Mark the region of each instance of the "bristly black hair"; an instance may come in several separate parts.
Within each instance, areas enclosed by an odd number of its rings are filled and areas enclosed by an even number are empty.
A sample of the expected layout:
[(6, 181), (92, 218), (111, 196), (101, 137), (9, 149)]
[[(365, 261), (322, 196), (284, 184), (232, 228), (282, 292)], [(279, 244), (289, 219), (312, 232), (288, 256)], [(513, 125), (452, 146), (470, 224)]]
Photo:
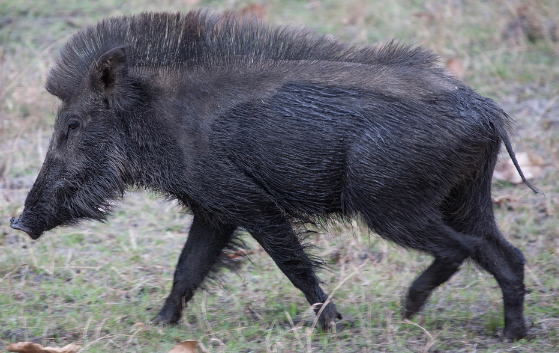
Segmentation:
[(255, 18), (230, 14), (219, 14), (206, 10), (195, 10), (187, 13), (143, 13), (133, 16), (108, 18), (75, 34), (63, 49), (55, 67), (50, 72), (46, 86), (48, 91), (64, 100), (72, 96), (78, 87), (82, 87), (86, 76), (92, 64), (108, 51), (120, 47), (126, 48), (129, 70), (136, 70), (163, 68), (170, 71), (187, 69), (197, 66), (205, 67), (221, 60), (243, 61), (249, 65), (256, 65), (263, 60), (316, 60), (387, 65), (424, 66), (441, 71), (438, 56), (429, 50), (400, 44), (394, 41), (378, 46), (362, 46), (343, 43), (329, 36), (318, 35), (304, 28), (268, 25)]

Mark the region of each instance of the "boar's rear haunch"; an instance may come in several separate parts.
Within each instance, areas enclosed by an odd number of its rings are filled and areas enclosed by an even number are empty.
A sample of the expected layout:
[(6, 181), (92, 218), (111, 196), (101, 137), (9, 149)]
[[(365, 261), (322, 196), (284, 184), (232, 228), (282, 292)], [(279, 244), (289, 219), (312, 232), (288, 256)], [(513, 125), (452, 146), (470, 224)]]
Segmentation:
[[(507, 133), (511, 119), (491, 100), (479, 95), (442, 69), (437, 56), (427, 50), (391, 43), (373, 47), (353, 46), (300, 29), (266, 26), (253, 19), (197, 11), (184, 14), (151, 13), (108, 19), (73, 36), (50, 73), (45, 88), (61, 100), (47, 156), (19, 219), (11, 219), (12, 227), (26, 232), (34, 239), (58, 225), (72, 225), (83, 219), (104, 220), (114, 201), (122, 197), (128, 186), (150, 189), (176, 199), (195, 215), (175, 271), (172, 290), (155, 321), (162, 324), (177, 323), (184, 305), (216, 265), (223, 250), (234, 243), (236, 230), (242, 228), (252, 235), (311, 304), (326, 302), (327, 296), (313, 270), (316, 263), (306, 254), (298, 224), (361, 215), (372, 231), (397, 244), (431, 254), (435, 262), (411, 284), (403, 312), (407, 319), (419, 312), (432, 290), (449, 279), (469, 257), (495, 277), (503, 292), (506, 338), (517, 339), (527, 335), (523, 314), (525, 260), (521, 252), (506, 241), (495, 224), (490, 193), (492, 174), (502, 142), (520, 173)], [(324, 329), (335, 328), (334, 319), (341, 317), (333, 303), (327, 304), (319, 320)]]

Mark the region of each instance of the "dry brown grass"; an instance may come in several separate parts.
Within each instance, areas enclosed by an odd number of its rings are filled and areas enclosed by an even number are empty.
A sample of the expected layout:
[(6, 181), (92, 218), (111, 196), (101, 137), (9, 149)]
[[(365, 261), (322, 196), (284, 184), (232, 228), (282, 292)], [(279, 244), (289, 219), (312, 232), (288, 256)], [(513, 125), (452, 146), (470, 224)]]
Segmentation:
[[(151, 10), (189, 10), (191, 3), (170, 0), (157, 4), (142, 0), (122, 4), (109, 0), (92, 3), (75, 3), (65, 0), (9, 0), (0, 4), (0, 227), (0, 346), (21, 339), (46, 344), (80, 343), (86, 352), (163, 352), (186, 338), (200, 339), (207, 351), (218, 352), (247, 351), (286, 352), (296, 351), (393, 352), (441, 351), (514, 351), (537, 352), (559, 351), (559, 181), (559, 44), (544, 30), (549, 23), (559, 24), (559, 2), (553, 0), (445, 1), (306, 1), (290, 2), (275, 0), (262, 1), (264, 16), (276, 22), (301, 24), (351, 41), (374, 42), (393, 37), (427, 46), (448, 59), (460, 60), (464, 68), (464, 80), (483, 94), (493, 97), (520, 122), (516, 150), (539, 154), (546, 164), (543, 174), (534, 182), (547, 196), (534, 196), (526, 187), (502, 183), (495, 184), (494, 196), (502, 201), (495, 205), (500, 228), (510, 241), (523, 250), (527, 258), (527, 278), (526, 315), (534, 337), (514, 343), (503, 342), (499, 335), (502, 324), (501, 296), (495, 281), (475, 266), (466, 263), (460, 273), (436, 291), (424, 311), (412, 323), (400, 320), (400, 302), (410, 281), (430, 262), (429, 257), (406, 251), (378, 239), (357, 222), (348, 227), (335, 224), (320, 230), (315, 237), (316, 252), (332, 264), (331, 270), (320, 274), (330, 292), (343, 282), (333, 297), (345, 316), (336, 335), (320, 335), (309, 329), (314, 318), (307, 313), (308, 304), (255, 243), (247, 242), (254, 252), (237, 274), (225, 274), (222, 285), (210, 285), (194, 297), (180, 326), (162, 329), (147, 325), (169, 289), (173, 268), (185, 238), (190, 217), (180, 213), (176, 207), (132, 191), (109, 225), (88, 223), (79, 228), (54, 230), (35, 243), (9, 228), (9, 218), (21, 212), (24, 199), (37, 174), (45, 155), (57, 102), (43, 90), (45, 78), (61, 45), (80, 27), (112, 15)], [(229, 9), (246, 7), (248, 2), (232, 1), (202, 3)], [(514, 25), (523, 15), (534, 29)]]

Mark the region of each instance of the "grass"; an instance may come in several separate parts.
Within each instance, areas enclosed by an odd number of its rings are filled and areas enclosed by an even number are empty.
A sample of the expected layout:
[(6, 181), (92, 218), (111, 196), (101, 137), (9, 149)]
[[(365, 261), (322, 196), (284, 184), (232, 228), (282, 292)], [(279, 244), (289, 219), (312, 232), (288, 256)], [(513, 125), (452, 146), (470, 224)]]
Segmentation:
[[(502, 341), (503, 315), (501, 293), (494, 279), (471, 263), (464, 264), (458, 274), (435, 291), (424, 311), (409, 323), (400, 318), (401, 302), (410, 283), (432, 261), (428, 256), (404, 250), (371, 235), (358, 221), (348, 226), (335, 224), (320, 228), (312, 240), (318, 254), (330, 264), (330, 269), (319, 274), (328, 293), (345, 280), (333, 297), (344, 317), (335, 336), (309, 330), (313, 319), (303, 295), (290, 284), (267, 255), (246, 235), (245, 239), (252, 252), (249, 261), (241, 262), (238, 273), (226, 271), (218, 284), (210, 283), (196, 294), (179, 325), (162, 329), (148, 325), (170, 290), (172, 274), (191, 220), (174, 205), (132, 190), (108, 224), (86, 223), (78, 228), (56, 229), (34, 242), (10, 228), (8, 220), (22, 211), (24, 198), (40, 168), (47, 147), (57, 102), (43, 90), (46, 75), (60, 48), (74, 31), (108, 16), (151, 10), (187, 11), (195, 1), (164, 1), (156, 4), (146, 0), (122, 3), (109, 0), (86, 2), (31, 0), (8, 0), (0, 3), (0, 352), (11, 342), (28, 340), (50, 345), (81, 344), (84, 352), (166, 352), (183, 339), (198, 339), (209, 352), (290, 352), (294, 351), (385, 352), (542, 352), (559, 351), (559, 184), (557, 176), (559, 165), (559, 44), (546, 37), (534, 43), (521, 36), (511, 44), (501, 35), (522, 4), (527, 5), (535, 22), (548, 19), (559, 23), (559, 4), (555, 1), (373, 1), (358, 0), (290, 1), (270, 0), (263, 2), (267, 18), (274, 22), (298, 24), (351, 41), (369, 43), (394, 38), (427, 46), (447, 58), (460, 58), (466, 67), (464, 80), (482, 94), (494, 98), (520, 122), (515, 150), (540, 154), (547, 164), (543, 174), (535, 182), (547, 196), (533, 196), (526, 187), (499, 182), (494, 185), (494, 197), (509, 197), (494, 208), (501, 231), (526, 254), (526, 317), (533, 337), (513, 343)], [(243, 8), (248, 1), (202, 1), (199, 6), (209, 5), (221, 9)]]

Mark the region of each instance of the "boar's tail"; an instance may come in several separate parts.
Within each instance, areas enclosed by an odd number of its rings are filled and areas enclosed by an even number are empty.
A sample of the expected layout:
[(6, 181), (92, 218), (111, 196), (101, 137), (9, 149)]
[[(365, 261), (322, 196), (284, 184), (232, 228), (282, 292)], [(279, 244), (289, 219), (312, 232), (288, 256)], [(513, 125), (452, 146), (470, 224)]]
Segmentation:
[[(543, 192), (537, 188), (526, 179), (519, 165), (514, 152), (507, 132), (503, 129), (501, 133), (501, 138), (512, 161), (522, 180), (533, 192), (537, 194)], [(506, 118), (510, 118), (506, 113), (505, 116)]]

